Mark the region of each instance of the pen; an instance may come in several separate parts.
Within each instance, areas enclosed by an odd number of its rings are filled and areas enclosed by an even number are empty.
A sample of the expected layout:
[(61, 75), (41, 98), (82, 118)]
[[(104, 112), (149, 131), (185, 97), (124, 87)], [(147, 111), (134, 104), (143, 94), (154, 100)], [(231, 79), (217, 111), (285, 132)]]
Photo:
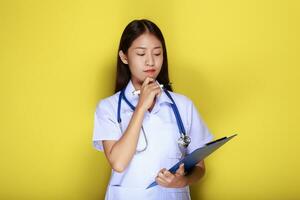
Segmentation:
[[(139, 95), (140, 94), (140, 90), (136, 90), (132, 92), (134, 96), (135, 95)], [(161, 87), (159, 88), (163, 88), (163, 85), (162, 84), (158, 85)]]

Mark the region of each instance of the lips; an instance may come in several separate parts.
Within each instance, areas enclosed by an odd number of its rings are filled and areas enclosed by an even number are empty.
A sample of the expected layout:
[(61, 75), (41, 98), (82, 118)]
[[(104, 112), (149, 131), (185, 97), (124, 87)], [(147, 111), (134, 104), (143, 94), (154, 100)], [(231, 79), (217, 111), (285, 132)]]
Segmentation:
[(153, 69), (148, 69), (150, 70), (144, 70), (144, 72), (149, 73), (153, 73), (157, 70)]

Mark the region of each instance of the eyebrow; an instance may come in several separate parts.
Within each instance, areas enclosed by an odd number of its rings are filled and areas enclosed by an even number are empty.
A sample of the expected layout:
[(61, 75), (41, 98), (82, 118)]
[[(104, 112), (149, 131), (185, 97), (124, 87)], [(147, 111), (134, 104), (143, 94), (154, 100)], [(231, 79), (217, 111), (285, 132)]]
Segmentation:
[[(135, 47), (137, 48), (133, 48), (136, 49), (148, 49), (145, 47)], [(158, 47), (154, 47), (154, 49), (158, 49), (163, 47), (160, 46), (156, 46)]]

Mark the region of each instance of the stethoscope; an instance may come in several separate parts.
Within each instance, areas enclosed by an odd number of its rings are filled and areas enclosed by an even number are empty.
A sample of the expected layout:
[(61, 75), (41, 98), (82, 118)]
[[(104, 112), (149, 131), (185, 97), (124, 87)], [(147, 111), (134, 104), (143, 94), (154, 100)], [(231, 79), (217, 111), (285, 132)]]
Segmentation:
[[(190, 137), (186, 135), (186, 132), (180, 115), (176, 104), (170, 93), (165, 89), (163, 89), (163, 90), (168, 97), (172, 102), (171, 106), (176, 119), (177, 124), (179, 131), (180, 136), (177, 142), (180, 148), (187, 148), (191, 141), (191, 139)], [(136, 109), (135, 108), (129, 101), (126, 97), (125, 95), (125, 91), (126, 87), (125, 88), (121, 90), (118, 101), (117, 118), (121, 132), (123, 132), (121, 122), (121, 103), (123, 99), (131, 109), (134, 111)], [(148, 141), (142, 124), (141, 130), (142, 128), (143, 136), (144, 134), (145, 144), (146, 144), (144, 148), (140, 150), (137, 150), (137, 152), (142, 152), (146, 150), (148, 146)]]

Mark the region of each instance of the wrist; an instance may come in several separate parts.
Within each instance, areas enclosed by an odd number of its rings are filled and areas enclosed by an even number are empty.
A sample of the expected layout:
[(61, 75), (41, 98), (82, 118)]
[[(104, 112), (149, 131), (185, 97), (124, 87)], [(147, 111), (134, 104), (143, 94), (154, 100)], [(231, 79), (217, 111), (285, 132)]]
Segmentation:
[(182, 187), (185, 187), (189, 185), (188, 182), (189, 184), (188, 177), (187, 176), (183, 176), (182, 179)]
[(147, 108), (145, 108), (139, 104), (138, 103), (135, 110), (138, 112), (145, 113), (147, 110)]

